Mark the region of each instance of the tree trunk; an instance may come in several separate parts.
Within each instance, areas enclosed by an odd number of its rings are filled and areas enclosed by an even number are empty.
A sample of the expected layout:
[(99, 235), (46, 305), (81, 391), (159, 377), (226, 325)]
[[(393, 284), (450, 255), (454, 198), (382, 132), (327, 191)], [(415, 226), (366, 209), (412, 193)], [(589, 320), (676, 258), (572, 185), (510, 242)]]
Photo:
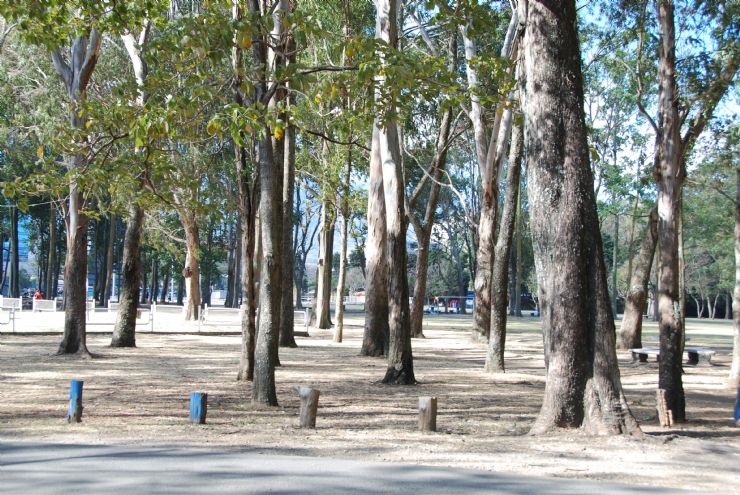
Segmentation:
[[(476, 153), (483, 190), (478, 230), (478, 246), (476, 254), (476, 268), (474, 282), (475, 298), (473, 312), (473, 338), (480, 341), (487, 340), (490, 333), (491, 278), (496, 239), (496, 225), (499, 193), (498, 182), (501, 164), (507, 149), (512, 118), (512, 111), (502, 103), (497, 106), (490, 140), (486, 140), (485, 121), (479, 100), (474, 91), (471, 97), (471, 117), (474, 129)], [(478, 55), (475, 43), (469, 36), (469, 30), (472, 23), (472, 18), (463, 29), (463, 37), (467, 64), (466, 68), (469, 89), (474, 90), (478, 85), (478, 78), (473, 61)], [(512, 15), (500, 56), (506, 60), (514, 55), (514, 35), (518, 23), (516, 10)]]
[[(383, 383), (390, 384), (415, 384), (411, 344), (407, 268), (404, 182), (397, 125), (391, 108), (385, 108), (383, 117), (377, 119), (375, 124), (378, 129), (378, 145), (382, 167), (382, 174), (385, 206), (388, 262), (388, 298), (389, 312), (388, 317), (389, 333), (388, 364)], [(397, 48), (397, 30), (399, 3), (395, 0), (375, 0), (377, 12), (376, 23), (376, 37), (386, 43), (392, 48)], [(385, 74), (375, 74), (379, 89), (386, 85)], [(387, 62), (381, 53), (381, 66), (385, 66)], [(376, 102), (380, 99), (376, 93)]]
[(350, 216), (349, 203), (351, 171), (352, 163), (351, 145), (348, 150), (348, 155), (345, 167), (343, 181), (342, 216), (342, 221), (340, 231), (341, 240), (340, 257), (340, 263), (336, 296), (336, 309), (335, 314), (336, 324), (334, 334), (334, 342), (341, 343), (343, 339), (344, 313), (344, 304), (343, 300), (346, 283), (347, 259), (347, 250), (349, 225), (351, 220)]
[(387, 354), (389, 333), (388, 320), (388, 262), (386, 241), (387, 237), (385, 218), (386, 217), (379, 136), (379, 130), (374, 125), (372, 135), (372, 142), (369, 171), (367, 222), (368, 228), (367, 242), (365, 247), (366, 269), (366, 293), (365, 302), (366, 314), (361, 355), (368, 356), (383, 356)]
[[(252, 390), (252, 403), (277, 406), (275, 375), (279, 339), (280, 297), (282, 280), (280, 266), (282, 256), (280, 241), (281, 236), (280, 211), (282, 204), (282, 181), (277, 181), (282, 175), (283, 162), (279, 162), (279, 171), (274, 160), (270, 127), (266, 122), (260, 132), (265, 134), (258, 139), (258, 159), (260, 192), (259, 208), (262, 254), (260, 260), (260, 267), (258, 331), (255, 350), (254, 375)], [(252, 40), (252, 46), (255, 65), (262, 67), (267, 65), (267, 43), (260, 33), (255, 30)], [(267, 84), (264, 73), (254, 83), (255, 101), (260, 101), (266, 104)], [(260, 0), (249, 0), (250, 15), (256, 16), (260, 10)]]
[[(87, 241), (88, 218), (84, 212), (86, 198), (78, 186), (77, 179), (71, 174), (69, 189), (69, 201), (67, 215), (67, 250), (65, 264), (65, 323), (63, 339), (59, 347), (59, 354), (68, 354), (72, 353), (89, 354), (86, 345), (86, 331)], [(64, 82), (70, 106), (69, 114), (71, 127), (77, 129), (84, 129), (86, 122), (85, 113), (78, 111), (87, 98), (87, 87), (98, 59), (102, 37), (95, 27), (88, 34), (76, 37), (69, 50), (68, 58), (62, 55), (60, 47), (51, 52), (52, 61), (57, 72)], [(88, 162), (82, 153), (65, 157), (67, 170), (71, 172), (85, 168)], [(71, 66), (66, 62), (65, 58), (71, 61)]]
[[(612, 311), (615, 318), (618, 314), (618, 285), (617, 275), (618, 265), (618, 253), (619, 231), (619, 214), (617, 210), (615, 213), (615, 221), (613, 233), (613, 251), (612, 260), (611, 287), (612, 289), (611, 296)], [(612, 197), (616, 200), (616, 194)], [(615, 205), (616, 208), (616, 201), (614, 201)]]
[[(431, 235), (434, 224), (442, 178), (446, 165), (447, 152), (449, 145), (449, 137), (453, 115), (451, 107), (447, 107), (441, 116), (439, 129), (435, 147), (435, 153), (432, 159), (430, 170), (432, 177), (425, 213), (421, 223), (416, 219), (413, 211), (408, 212), (409, 217), (413, 223), (418, 242), (416, 273), (410, 319), (411, 325), (411, 338), (423, 338), (423, 312), (427, 286), (428, 272), (428, 261)], [(451, 71), (455, 71), (457, 64), (457, 33), (453, 30), (450, 37), (448, 45), (450, 56), (448, 67)], [(411, 209), (415, 206), (418, 195), (415, 194), (410, 201)], [(465, 298), (463, 294), (461, 307), (464, 311), (465, 305)]]
[(87, 246), (88, 218), (82, 210), (83, 196), (74, 182), (71, 186), (68, 215), (67, 252), (65, 262), (64, 288), (65, 296), (65, 324), (63, 338), (58, 350), (58, 354), (89, 354), (86, 344)]
[(630, 280), (630, 284), (625, 303), (624, 313), (620, 328), (619, 349), (639, 348), (643, 347), (641, 337), (643, 316), (648, 294), (648, 286), (657, 240), (657, 223), (658, 219), (657, 206), (651, 210), (640, 249), (633, 264), (634, 271)]
[(194, 212), (190, 211), (180, 211), (180, 219), (185, 231), (186, 243), (186, 250), (185, 267), (183, 273), (185, 280), (185, 289), (188, 300), (185, 315), (185, 320), (198, 320), (200, 313), (201, 300), (200, 293), (200, 274), (199, 251), (200, 246), (199, 235), (199, 230)]
[(418, 245), (416, 263), (415, 278), (413, 292), (413, 297), (410, 312), (411, 338), (424, 338), (423, 329), (423, 324), (424, 306), (427, 298), (426, 293), (428, 273), (428, 263), (431, 233), (431, 229), (427, 229), (425, 225), (414, 226), (415, 234)]
[(733, 353), (731, 369), (728, 379), (729, 385), (733, 388), (740, 387), (740, 163), (736, 163), (736, 185), (735, 208), (735, 231), (734, 247), (735, 261), (735, 283), (733, 295), (732, 310), (734, 331), (733, 346)]
[(515, 125), (512, 131), (511, 140), (512, 140), (508, 162), (507, 189), (495, 250), (492, 278), (493, 283), (491, 305), (491, 327), (485, 366), (485, 370), (490, 373), (505, 372), (504, 354), (506, 335), (507, 311), (507, 292), (510, 255), (518, 203), (523, 137), (521, 126)]
[(169, 288), (171, 277), (171, 266), (168, 264), (165, 268), (165, 272), (163, 281), (162, 288), (159, 299), (159, 304), (165, 304), (167, 301), (167, 297), (169, 292)]
[(325, 201), (322, 205), (321, 220), (321, 229), (319, 235), (319, 255), (316, 296), (316, 327), (322, 329), (329, 329), (332, 325), (330, 318), (330, 303), (332, 279), (333, 257), (333, 245), (335, 221), (336, 219), (333, 206), (330, 202)]
[(346, 284), (347, 247), (349, 219), (349, 212), (346, 210), (342, 217), (342, 221), (340, 231), (341, 240), (340, 257), (340, 263), (336, 296), (336, 303), (335, 318), (336, 322), (333, 339), (334, 342), (341, 343), (343, 339), (344, 307), (344, 292)]
[(272, 150), (268, 131), (266, 139), (261, 139), (259, 143), (260, 186), (261, 190), (259, 208), (262, 250), (259, 291), (259, 324), (255, 352), (254, 377), (252, 391), (252, 402), (276, 406), (277, 402), (275, 382), (275, 365), (278, 358), (275, 354), (279, 337), (279, 319), (280, 307), (279, 298), (273, 297), (281, 288), (281, 281), (279, 263), (281, 255), (278, 243), (277, 204), (279, 200), (274, 193), (277, 175), (273, 161)]
[[(237, 372), (237, 381), (253, 381), (254, 375), (256, 336), (256, 314), (257, 302), (256, 298), (254, 264), (256, 229), (256, 200), (259, 189), (256, 183), (258, 179), (252, 180), (249, 170), (245, 134), (241, 133), (239, 142), (235, 142), (235, 155), (238, 190), (238, 196), (241, 267), (240, 281), (243, 298), (242, 307), (240, 360)], [(245, 102), (239, 89), (243, 82), (242, 57), (241, 43), (238, 37), (242, 35), (237, 30), (232, 50), (232, 70), (235, 83), (234, 100), (237, 105), (243, 106)], [(233, 19), (238, 22), (243, 18), (240, 2), (234, 2), (232, 10)], [(254, 13), (257, 7), (253, 1), (248, 8)], [(260, 168), (258, 165), (255, 175), (259, 177)]]
[(20, 284), (19, 242), (19, 210), (17, 206), (12, 206), (10, 216), (10, 266), (10, 274), (9, 297), (13, 298), (17, 298), (21, 297)]
[[(282, 280), (283, 294), (281, 301), (280, 330), (280, 347), (297, 347), (294, 334), (294, 305), (291, 291), (294, 284), (294, 259), (292, 245), (293, 223), (293, 201), (295, 181), (296, 135), (296, 128), (290, 124), (286, 129), (284, 135), (283, 182), (281, 186), (283, 219), (281, 223), (282, 232), (281, 247)], [(290, 53), (295, 50), (295, 43), (290, 40), (288, 44)], [(293, 97), (289, 95), (288, 104), (289, 108), (293, 103)], [(295, 57), (293, 54), (290, 58), (290, 63), (295, 63)]]
[(256, 215), (255, 201), (256, 193), (248, 175), (246, 154), (246, 150), (241, 146), (236, 146), (236, 157), (239, 192), (239, 211), (241, 227), (241, 279), (243, 299), (242, 305), (241, 340), (240, 362), (237, 375), (237, 380), (252, 381), (254, 376), (254, 357), (256, 342), (256, 310), (257, 306), (255, 286), (254, 260), (256, 231), (255, 227)]
[(119, 308), (117, 314), (116, 321), (111, 342), (111, 347), (135, 347), (136, 318), (138, 307), (138, 296), (141, 270), (140, 263), (140, 243), (144, 212), (142, 208), (136, 204), (132, 204), (129, 210), (129, 216), (125, 234), (121, 264), (121, 288), (119, 296)]
[(521, 217), (523, 213), (521, 205), (521, 190), (518, 199), (516, 221), (516, 229), (515, 254), (516, 258), (515, 267), (515, 283), (513, 288), (514, 296), (514, 316), (522, 318), (521, 295), (523, 266), (522, 245), (522, 238), (523, 234), (522, 227), (522, 221)]
[(589, 161), (583, 104), (583, 84), (574, 0), (544, 1), (525, 0), (519, 3), (520, 17), (525, 24), (524, 49), (526, 92), (524, 103), (531, 229), (539, 286), (547, 372), (543, 405), (531, 433), (542, 433), (559, 428), (587, 427), (589, 431), (601, 434), (639, 433), (639, 427), (630, 412), (622, 391), (615, 347), (615, 332), (593, 187), (594, 182)]
[(156, 257), (154, 253), (152, 253), (151, 270), (151, 289), (148, 300), (148, 303), (151, 304), (156, 301), (156, 297), (158, 293), (159, 287), (159, 272), (158, 265)]
[[(633, 254), (634, 256), (633, 248), (635, 232), (635, 228), (640, 196), (639, 194), (635, 194), (635, 199), (630, 220), (630, 232), (628, 244), (628, 263), (627, 280), (630, 281), (632, 280), (633, 267)], [(628, 292), (629, 294), (629, 287)], [(626, 313), (626, 307), (625, 310)]]
[(145, 254), (142, 250), (141, 254), (141, 258), (142, 258), (140, 266), (141, 278), (141, 289), (139, 299), (140, 304), (145, 304), (147, 296), (148, 288), (148, 283), (149, 279), (148, 275), (147, 266), (144, 262), (145, 260)]
[(727, 291), (724, 296), (725, 298), (725, 314), (724, 319), (728, 320), (732, 319), (732, 299), (729, 291)]
[(224, 300), (224, 306), (228, 308), (236, 307), (234, 296), (234, 279), (236, 275), (236, 254), (237, 248), (235, 240), (236, 235), (233, 226), (229, 230), (229, 240), (231, 243), (231, 247), (228, 251), (227, 262), (227, 273), (226, 292)]
[(106, 265), (102, 299), (101, 304), (107, 308), (109, 298), (111, 297), (111, 286), (113, 270), (113, 263), (116, 229), (116, 217), (112, 213), (109, 217), (108, 247), (106, 255)]
[(660, 0), (658, 10), (661, 37), (658, 72), (660, 88), (658, 100), (662, 126), (661, 140), (657, 149), (658, 163), (654, 172), (657, 188), (659, 254), (658, 259), (658, 298), (660, 345), (659, 388), (665, 390), (667, 407), (673, 414), (674, 422), (685, 422), (685, 397), (682, 380), (682, 347), (684, 336), (684, 323), (681, 317), (679, 247), (680, 202), (683, 172), (681, 157), (681, 139), (680, 132), (681, 120), (678, 109), (678, 98), (675, 75), (675, 40), (673, 3), (669, 0)]
[[(53, 281), (56, 262), (57, 224), (57, 216), (55, 203), (53, 201), (50, 203), (49, 224), (48, 251), (47, 268), (45, 286), (45, 297), (48, 299), (53, 299), (57, 296), (54, 290), (54, 281)], [(0, 266), (2, 263), (0, 255)]]
[(176, 297), (176, 305), (182, 306), (184, 301), (185, 289), (185, 279), (181, 274), (178, 278), (178, 285)]

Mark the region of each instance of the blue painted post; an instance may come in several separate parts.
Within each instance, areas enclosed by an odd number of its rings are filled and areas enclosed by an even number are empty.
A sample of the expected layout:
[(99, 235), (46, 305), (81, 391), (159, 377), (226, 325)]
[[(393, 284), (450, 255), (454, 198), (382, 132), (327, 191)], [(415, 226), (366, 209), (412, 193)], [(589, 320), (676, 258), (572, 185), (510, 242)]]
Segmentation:
[(83, 408), (82, 404), (83, 386), (84, 381), (78, 380), (71, 380), (70, 384), (69, 405), (69, 410), (67, 420), (69, 423), (74, 422), (81, 422)]
[(190, 398), (190, 423), (206, 424), (207, 404), (207, 393), (199, 392), (192, 392)]
[(735, 413), (734, 415), (737, 426), (740, 426), (740, 387), (738, 387), (737, 390), (737, 397), (735, 407)]

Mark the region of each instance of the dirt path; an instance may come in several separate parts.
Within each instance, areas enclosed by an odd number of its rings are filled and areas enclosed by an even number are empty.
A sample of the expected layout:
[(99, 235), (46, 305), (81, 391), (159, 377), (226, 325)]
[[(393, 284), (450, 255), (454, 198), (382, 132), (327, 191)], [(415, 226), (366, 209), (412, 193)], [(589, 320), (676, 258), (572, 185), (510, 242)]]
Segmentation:
[[(89, 348), (101, 357), (89, 360), (53, 356), (59, 335), (0, 335), (0, 439), (99, 444), (251, 447), (289, 454), (386, 461), (492, 470), (501, 472), (603, 480), (721, 492), (740, 492), (740, 432), (731, 419), (736, 392), (725, 387), (729, 355), (715, 356), (712, 364), (685, 368), (689, 423), (669, 431), (657, 427), (653, 403), (658, 370), (655, 363), (633, 365), (627, 353), (619, 354), (625, 391), (633, 411), (648, 435), (644, 440), (587, 436), (579, 431), (534, 438), (526, 435), (539, 409), (545, 380), (537, 321), (526, 317), (510, 323), (506, 375), (483, 374), (484, 346), (471, 343), (468, 337), (469, 320), (462, 317), (427, 317), (425, 339), (413, 340), (417, 387), (391, 387), (378, 384), (386, 365), (381, 359), (358, 357), (363, 315), (352, 314), (346, 319), (345, 343), (332, 344), (330, 330), (311, 330), (311, 338), (299, 338), (299, 349), (281, 349), (282, 366), (277, 373), (279, 409), (256, 408), (250, 405), (250, 385), (234, 381), (239, 349), (238, 335), (139, 334), (136, 349), (108, 349), (109, 335), (90, 335)], [(322, 391), (316, 432), (297, 429), (298, 399), (291, 389), (295, 384), (313, 385)], [(425, 395), (439, 396), (438, 434), (417, 433), (417, 397)], [(64, 419), (70, 378), (84, 379), (84, 419), (81, 425), (67, 425)], [(730, 325), (701, 325), (689, 330), (692, 344), (728, 345)], [(198, 390), (209, 393), (208, 425), (192, 426), (187, 423), (188, 393)]]

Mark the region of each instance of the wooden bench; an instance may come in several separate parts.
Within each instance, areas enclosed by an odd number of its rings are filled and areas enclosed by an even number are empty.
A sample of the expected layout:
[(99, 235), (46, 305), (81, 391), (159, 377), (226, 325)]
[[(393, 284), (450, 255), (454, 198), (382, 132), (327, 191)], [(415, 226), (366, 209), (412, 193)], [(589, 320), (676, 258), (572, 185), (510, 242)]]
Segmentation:
[[(688, 359), (686, 364), (695, 365), (699, 363), (701, 358), (708, 363), (712, 362), (711, 359), (716, 353), (716, 351), (703, 347), (693, 347), (685, 347), (683, 351), (687, 354)], [(648, 347), (641, 348), (629, 349), (632, 354), (633, 361), (646, 362), (648, 361), (648, 356), (655, 356), (658, 362), (660, 359), (660, 348)]]

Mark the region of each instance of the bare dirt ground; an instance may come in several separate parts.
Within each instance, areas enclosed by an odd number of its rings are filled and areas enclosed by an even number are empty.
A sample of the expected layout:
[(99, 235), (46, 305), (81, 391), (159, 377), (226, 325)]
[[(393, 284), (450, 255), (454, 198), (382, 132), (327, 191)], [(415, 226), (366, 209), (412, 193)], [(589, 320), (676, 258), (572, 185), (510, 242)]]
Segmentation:
[[(726, 353), (715, 356), (711, 363), (685, 367), (688, 422), (669, 430), (658, 427), (654, 409), (657, 363), (634, 364), (627, 352), (619, 352), (622, 380), (633, 412), (647, 435), (644, 439), (595, 437), (576, 430), (537, 438), (527, 435), (542, 402), (544, 370), (538, 320), (518, 317), (509, 323), (507, 374), (487, 375), (483, 373), (485, 346), (469, 341), (469, 316), (427, 316), (425, 323), (426, 338), (413, 340), (417, 386), (397, 387), (378, 384), (386, 369), (383, 359), (359, 357), (363, 314), (347, 314), (344, 343), (332, 344), (330, 330), (311, 330), (310, 338), (298, 338), (299, 349), (280, 349), (281, 367), (277, 370), (279, 408), (263, 408), (250, 405), (250, 384), (235, 382), (240, 337), (214, 333), (235, 328), (212, 326), (201, 334), (163, 334), (162, 330), (182, 330), (182, 323), (160, 321), (155, 333), (138, 333), (136, 349), (109, 349), (110, 334), (88, 335), (89, 348), (99, 357), (86, 359), (55, 356), (59, 334), (0, 335), (0, 439), (72, 443), (266, 449), (278, 453), (461, 467), (520, 474), (603, 480), (667, 487), (740, 494), (740, 431), (731, 420), (736, 392), (725, 385), (731, 357)], [(706, 344), (729, 352), (731, 323), (692, 321), (687, 332), (691, 345)], [(310, 385), (322, 390), (316, 431), (297, 429), (299, 400), (291, 388), (295, 385)], [(84, 379), (84, 423), (70, 426), (65, 420), (69, 379)], [(439, 397), (438, 433), (424, 434), (417, 431), (418, 396)], [(189, 392), (202, 391), (209, 393), (207, 425), (192, 425), (187, 423)], [(51, 330), (53, 325), (40, 324), (27, 314), (17, 322), (16, 330)], [(655, 325), (647, 323), (645, 342), (656, 342)]]

